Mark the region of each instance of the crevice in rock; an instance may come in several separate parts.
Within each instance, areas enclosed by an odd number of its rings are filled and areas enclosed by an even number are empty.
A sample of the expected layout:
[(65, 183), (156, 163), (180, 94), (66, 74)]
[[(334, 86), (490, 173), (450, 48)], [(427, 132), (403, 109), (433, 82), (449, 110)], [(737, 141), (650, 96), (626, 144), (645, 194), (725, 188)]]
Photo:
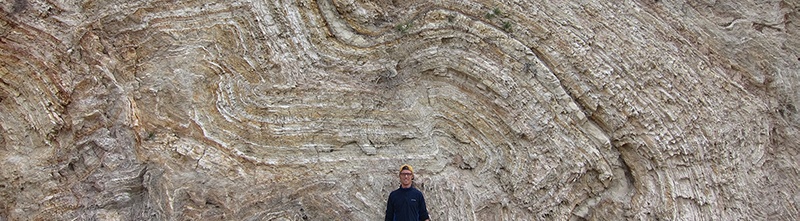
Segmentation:
[[(0, 126), (0, 150), (5, 151), (7, 151), (8, 150), (6, 142), (5, 134), (9, 134), (4, 128), (1, 123)], [(1, 99), (0, 101), (1, 103)]]
[(27, 0), (14, 0), (14, 2), (12, 8), (12, 14), (15, 14), (24, 12), (29, 6), (29, 4)]
[[(620, 156), (618, 160), (620, 164), (620, 168), (624, 171), (625, 183), (626, 181), (629, 186), (629, 187), (633, 187), (634, 183), (636, 183), (636, 179), (633, 175), (629, 165), (628, 166), (628, 161), (626, 161), (624, 156), (620, 155)], [(629, 148), (627, 149), (631, 148), (629, 146), (627, 147), (622, 147), (624, 148)], [(627, 144), (625, 145), (629, 145), (631, 144)]]

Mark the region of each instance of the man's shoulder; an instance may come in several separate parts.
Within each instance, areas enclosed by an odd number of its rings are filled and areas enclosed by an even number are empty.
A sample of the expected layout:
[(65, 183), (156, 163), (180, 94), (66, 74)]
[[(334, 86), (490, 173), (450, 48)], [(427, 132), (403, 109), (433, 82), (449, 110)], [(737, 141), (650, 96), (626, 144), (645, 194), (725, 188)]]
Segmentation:
[(398, 188), (394, 190), (390, 193), (390, 197), (392, 195), (401, 194), (402, 190), (401, 188)]
[(422, 194), (422, 192), (418, 189), (415, 187), (413, 186), (406, 189), (400, 187), (392, 191), (390, 194)]
[(415, 188), (413, 190), (414, 194), (416, 194), (420, 196), (423, 196), (423, 194), (419, 189)]
[(406, 194), (420, 195), (424, 195), (423, 194), (420, 190), (413, 186), (411, 187), (407, 190)]
[(391, 192), (393, 194), (398, 194), (413, 193), (420, 192), (418, 189), (412, 186), (413, 187), (405, 188), (400, 187), (396, 189)]

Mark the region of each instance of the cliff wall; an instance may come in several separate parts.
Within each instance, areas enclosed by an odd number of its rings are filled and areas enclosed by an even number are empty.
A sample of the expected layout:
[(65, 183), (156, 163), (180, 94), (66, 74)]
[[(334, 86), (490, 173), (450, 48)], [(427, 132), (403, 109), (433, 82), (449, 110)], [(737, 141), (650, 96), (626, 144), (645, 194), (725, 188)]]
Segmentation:
[(216, 1), (192, 0), (6, 0), (0, 7), (0, 220), (381, 220), (389, 192), (398, 187), (397, 167), (405, 162), (417, 167), (416, 187), (424, 191), (433, 220), (797, 220), (800, 215), (800, 132), (800, 34), (800, 1), (703, 1), (657, 0), (595, 1), (384, 0)]

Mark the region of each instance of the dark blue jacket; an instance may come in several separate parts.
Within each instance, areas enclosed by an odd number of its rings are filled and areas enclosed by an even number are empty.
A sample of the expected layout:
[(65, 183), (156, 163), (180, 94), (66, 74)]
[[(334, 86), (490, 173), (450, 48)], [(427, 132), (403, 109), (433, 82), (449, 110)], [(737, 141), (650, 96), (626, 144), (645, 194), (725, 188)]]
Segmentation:
[(425, 200), (422, 193), (417, 189), (412, 186), (408, 188), (399, 188), (391, 192), (388, 199), (386, 212), (385, 221), (417, 221), (429, 219), (429, 215), (426, 207)]

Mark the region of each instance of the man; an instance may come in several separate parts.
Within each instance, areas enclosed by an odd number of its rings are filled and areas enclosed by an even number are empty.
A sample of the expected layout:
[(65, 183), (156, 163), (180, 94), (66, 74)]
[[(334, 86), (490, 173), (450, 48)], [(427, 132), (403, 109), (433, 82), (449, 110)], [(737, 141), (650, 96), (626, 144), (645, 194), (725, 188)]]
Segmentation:
[(414, 175), (413, 168), (409, 165), (405, 164), (400, 167), (399, 177), (401, 185), (398, 189), (391, 192), (388, 199), (386, 212), (385, 221), (429, 221), (429, 216), (423, 195), (420, 191), (412, 186)]

